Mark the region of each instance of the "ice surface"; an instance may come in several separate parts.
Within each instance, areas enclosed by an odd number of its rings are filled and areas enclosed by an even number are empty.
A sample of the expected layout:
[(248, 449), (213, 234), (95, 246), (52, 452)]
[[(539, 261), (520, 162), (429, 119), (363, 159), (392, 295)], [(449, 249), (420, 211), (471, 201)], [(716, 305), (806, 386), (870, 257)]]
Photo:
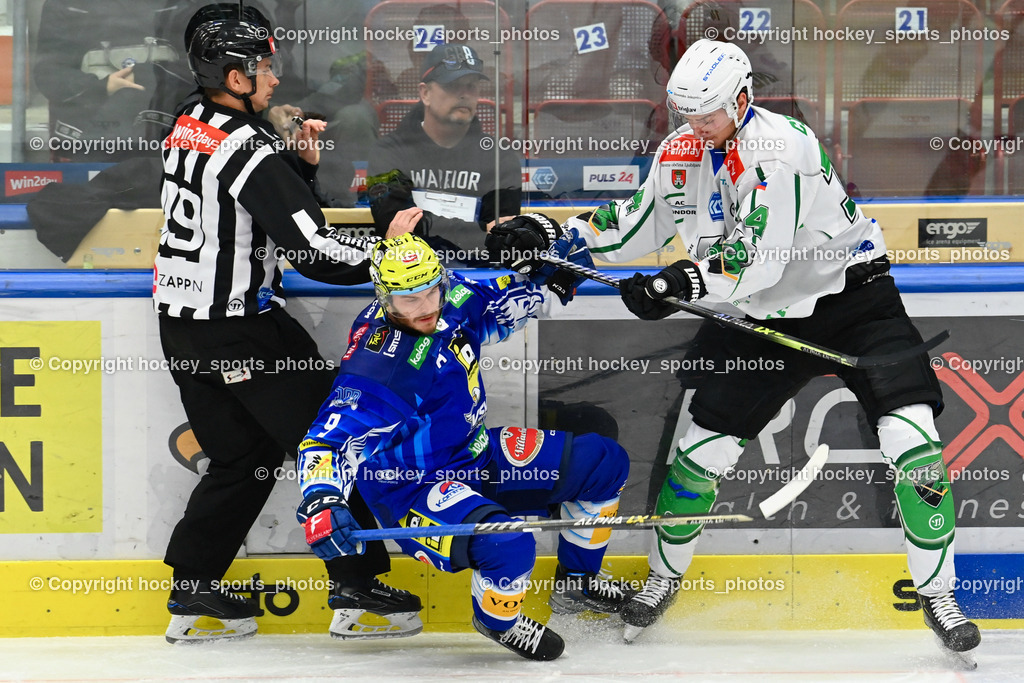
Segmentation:
[(752, 681), (765, 682), (832, 681), (1024, 682), (1024, 631), (985, 631), (976, 655), (978, 670), (970, 672), (956, 671), (940, 654), (929, 631), (866, 631), (691, 632), (660, 624), (631, 645), (621, 643), (621, 625), (581, 622), (558, 616), (551, 623), (567, 639), (566, 653), (557, 661), (546, 663), (525, 661), (477, 634), (426, 633), (411, 638), (356, 643), (331, 640), (326, 634), (282, 635), (261, 634), (249, 640), (212, 644), (171, 646), (160, 637), (103, 637), (0, 639), (0, 681), (391, 681), (574, 681), (593, 683), (609, 681), (672, 680), (721, 682)]

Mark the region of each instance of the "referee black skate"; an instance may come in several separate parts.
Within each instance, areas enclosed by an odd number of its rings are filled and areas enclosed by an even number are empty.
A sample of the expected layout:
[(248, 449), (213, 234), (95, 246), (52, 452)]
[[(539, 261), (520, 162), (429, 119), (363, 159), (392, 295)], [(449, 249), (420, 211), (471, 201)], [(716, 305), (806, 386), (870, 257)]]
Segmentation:
[[(154, 268), (154, 304), (159, 317), (160, 340), (192, 429), (210, 463), (171, 536), (164, 562), (172, 566), (175, 583), (167, 606), (173, 617), (165, 637), (173, 642), (250, 636), (257, 630), (253, 617), (263, 615), (258, 603), (225, 591), (220, 582), (275, 485), (272, 473), (282, 464), (286, 451), (294, 451), (330, 389), (334, 373), (322, 359), (312, 338), (284, 309), (280, 267), (286, 258), (305, 276), (340, 286), (370, 281), (362, 250), (350, 246), (329, 226), (311, 191), (320, 155), (315, 142), (326, 124), (308, 120), (296, 136), (297, 152), (285, 151), (284, 142), (258, 113), (266, 109), (279, 82), (273, 71), (274, 47), (268, 28), (239, 20), (217, 20), (199, 26), (189, 47), (189, 65), (204, 98), (184, 110), (164, 145), (162, 197), (165, 218)], [(375, 577), (390, 570), (390, 559), (382, 542), (370, 543), (365, 555), (339, 558), (326, 563), (332, 586), (328, 602), (335, 614), (330, 633), (341, 638), (408, 636), (422, 631), (419, 597), (385, 585)], [(376, 522), (360, 498), (349, 502), (360, 525), (374, 527)], [(218, 618), (220, 626), (196, 628), (200, 617)], [(378, 616), (366, 627), (359, 619), (368, 612)]]

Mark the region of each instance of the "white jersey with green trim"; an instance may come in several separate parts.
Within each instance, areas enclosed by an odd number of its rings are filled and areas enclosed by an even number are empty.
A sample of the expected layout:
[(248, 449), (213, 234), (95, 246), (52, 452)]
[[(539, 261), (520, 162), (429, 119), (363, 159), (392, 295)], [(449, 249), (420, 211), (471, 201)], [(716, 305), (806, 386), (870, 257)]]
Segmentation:
[(754, 318), (809, 317), (818, 298), (845, 288), (845, 270), (851, 265), (872, 260), (887, 253), (881, 231), (875, 220), (866, 218), (849, 196), (813, 132), (800, 121), (751, 106), (738, 132), (725, 150), (712, 150), (684, 124), (661, 143), (646, 181), (632, 197), (601, 208), (591, 216), (589, 228), (572, 218), (568, 225), (579, 228), (595, 257), (611, 262), (629, 261), (659, 250), (678, 233), (692, 259), (698, 264), (708, 291), (706, 302), (728, 302)]

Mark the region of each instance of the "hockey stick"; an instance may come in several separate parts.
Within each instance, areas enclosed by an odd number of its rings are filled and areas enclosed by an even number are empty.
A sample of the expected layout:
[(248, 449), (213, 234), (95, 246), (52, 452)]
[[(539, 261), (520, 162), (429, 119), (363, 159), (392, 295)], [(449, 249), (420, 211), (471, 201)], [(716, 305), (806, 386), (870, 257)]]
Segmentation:
[[(937, 346), (950, 336), (946, 329), (931, 339), (910, 348), (886, 354), (871, 356), (853, 356), (810, 343), (745, 319), (707, 309), (701, 306), (672, 297), (666, 297), (663, 301), (681, 310), (751, 334), (760, 338), (852, 368), (864, 369), (897, 364), (913, 358)], [(539, 253), (536, 259), (618, 289), (620, 280), (596, 270), (544, 253)]]
[[(576, 528), (645, 529), (666, 525), (691, 524), (710, 524), (726, 522), (745, 522), (754, 521), (751, 517), (741, 514), (715, 515), (667, 515), (639, 515), (570, 520), (557, 520), (468, 523), (460, 524), (361, 530), (355, 531), (352, 536), (355, 541), (370, 541), (392, 539), (409, 539), (429, 537), (478, 535), (538, 531), (557, 531)], [(829, 452), (828, 445), (821, 444), (802, 469), (782, 488), (758, 505), (765, 518), (770, 517), (790, 503), (807, 488), (821, 470)]]
[(643, 529), (666, 525), (689, 524), (709, 524), (725, 522), (743, 522), (754, 521), (750, 516), (740, 514), (687, 516), (667, 515), (641, 515), (588, 518), (573, 520), (547, 520), (537, 521), (515, 520), (508, 522), (489, 522), (362, 530), (356, 531), (351, 536), (355, 541), (369, 541), (391, 539), (406, 539), (447, 536), (459, 536), (541, 531), (557, 531), (576, 528)]
[(759, 509), (765, 518), (771, 517), (785, 506), (794, 501), (797, 496), (805, 490), (816, 477), (821, 470), (829, 454), (828, 445), (820, 444), (803, 468), (784, 486), (759, 504)]

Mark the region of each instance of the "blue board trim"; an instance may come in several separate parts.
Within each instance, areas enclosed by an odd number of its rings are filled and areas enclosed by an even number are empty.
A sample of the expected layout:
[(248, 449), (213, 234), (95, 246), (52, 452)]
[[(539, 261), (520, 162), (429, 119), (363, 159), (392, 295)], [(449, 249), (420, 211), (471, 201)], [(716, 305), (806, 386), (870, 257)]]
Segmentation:
[[(0, 271), (0, 298), (147, 298), (152, 295), (152, 270), (70, 270)], [(892, 272), (901, 291), (905, 293), (1008, 292), (1024, 291), (1024, 263), (973, 265), (951, 264), (939, 265), (893, 265)], [(292, 296), (357, 297), (371, 297), (374, 293), (369, 283), (356, 286), (335, 286), (312, 281), (292, 270), (287, 270), (282, 277), (286, 293)], [(578, 289), (579, 295), (608, 295), (612, 290), (608, 286), (588, 281)], [(473, 279), (495, 278), (501, 271), (469, 269), (461, 272)], [(629, 276), (635, 269), (605, 269), (623, 278)], [(652, 274), (657, 270), (646, 269), (640, 272)]]
[(955, 592), (957, 600), (966, 616), (973, 619), (1024, 619), (1024, 554), (958, 554), (955, 558), (958, 585)]

